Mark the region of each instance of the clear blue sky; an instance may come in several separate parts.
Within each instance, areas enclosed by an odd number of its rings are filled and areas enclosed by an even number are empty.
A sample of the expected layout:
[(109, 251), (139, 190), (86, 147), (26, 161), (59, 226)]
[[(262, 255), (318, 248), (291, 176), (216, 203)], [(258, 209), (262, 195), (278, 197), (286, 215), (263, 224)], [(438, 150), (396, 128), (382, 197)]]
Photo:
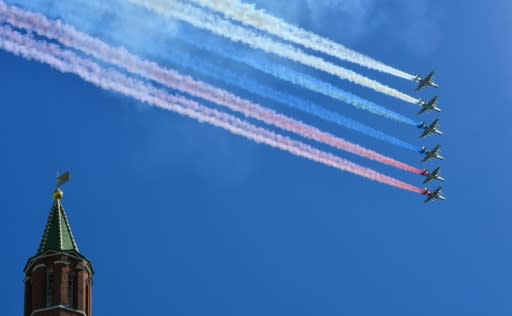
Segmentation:
[[(507, 1), (429, 1), (326, 0), (258, 1), (257, 6), (411, 73), (425, 73), (435, 68), (442, 89), (422, 93), (423, 98), (438, 92), (444, 112), (440, 115), (445, 137), (428, 139), (427, 144), (441, 142), (446, 159), (443, 163), (447, 201), (425, 205), (419, 195), (394, 189), (245, 140), (221, 130), (168, 112), (144, 106), (122, 96), (97, 89), (74, 76), (61, 74), (40, 63), (26, 61), (0, 50), (0, 129), (2, 206), (0, 308), (7, 315), (21, 315), (23, 306), (23, 265), (37, 251), (49, 210), (56, 171), (71, 170), (73, 179), (65, 188), (64, 204), (81, 252), (92, 260), (96, 272), (93, 297), (94, 315), (220, 315), (224, 316), (257, 315), (512, 315), (512, 245), (510, 186), (511, 116), (512, 47), (508, 33), (512, 26), (512, 5)], [(270, 104), (278, 109), (416, 166), (420, 155), (360, 136), (355, 133)], [(365, 121), (401, 138), (419, 144), (416, 130), (332, 104), (326, 106)], [(412, 117), (417, 108), (322, 75), (321, 77)], [(418, 185), (422, 179), (342, 153), (343, 156)], [(405, 91), (412, 91), (413, 83), (362, 69), (363, 73)], [(324, 99), (296, 90), (289, 91), (327, 104)]]

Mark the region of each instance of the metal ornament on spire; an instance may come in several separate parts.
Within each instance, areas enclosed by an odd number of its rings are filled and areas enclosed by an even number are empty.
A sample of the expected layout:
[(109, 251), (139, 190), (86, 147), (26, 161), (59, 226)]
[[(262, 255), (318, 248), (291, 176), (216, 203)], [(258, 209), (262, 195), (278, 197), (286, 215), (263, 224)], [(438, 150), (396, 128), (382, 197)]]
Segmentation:
[(70, 180), (70, 173), (66, 171), (61, 175), (57, 175), (56, 184), (56, 188), (53, 193), (53, 197), (54, 201), (59, 201), (62, 199), (63, 195), (63, 193), (59, 186), (61, 186), (65, 183)]
[(57, 175), (56, 185), (57, 187), (58, 188), (70, 180), (70, 172), (66, 171), (61, 175)]

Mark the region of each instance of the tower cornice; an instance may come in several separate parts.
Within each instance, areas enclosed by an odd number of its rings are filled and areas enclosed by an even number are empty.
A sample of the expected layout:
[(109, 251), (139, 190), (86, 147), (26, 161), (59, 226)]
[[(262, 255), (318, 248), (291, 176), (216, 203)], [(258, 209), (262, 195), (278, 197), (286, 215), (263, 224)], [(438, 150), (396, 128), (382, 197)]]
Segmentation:
[[(75, 253), (66, 251), (55, 251), (49, 250), (49, 251), (42, 253), (28, 259), (27, 263), (23, 271), (28, 273), (31, 269), (35, 269), (37, 267), (36, 263), (42, 261), (40, 260), (47, 259), (53, 257), (57, 257), (64, 256), (75, 259), (79, 261), (84, 261), (87, 263), (84, 265), (79, 265), (84, 267), (92, 276), (94, 274), (94, 270), (93, 270), (91, 262), (85, 257), (79, 253)], [(57, 261), (56, 263), (62, 263)]]
[(62, 310), (70, 312), (75, 313), (78, 315), (84, 316), (88, 316), (87, 315), (84, 311), (73, 309), (63, 305), (58, 305), (50, 307), (38, 309), (33, 311), (30, 315), (31, 316), (36, 316), (42, 313), (51, 312), (49, 311), (58, 310)]

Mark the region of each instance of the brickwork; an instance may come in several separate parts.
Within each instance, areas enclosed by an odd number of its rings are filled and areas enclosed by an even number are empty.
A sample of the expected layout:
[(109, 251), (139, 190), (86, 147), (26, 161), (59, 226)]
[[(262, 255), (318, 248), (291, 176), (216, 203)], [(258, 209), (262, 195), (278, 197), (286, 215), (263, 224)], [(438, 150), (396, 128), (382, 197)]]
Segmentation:
[[(91, 270), (88, 262), (80, 257), (65, 253), (60, 252), (48, 252), (32, 259), (26, 270), (25, 287), (25, 316), (71, 316), (82, 315), (91, 316)], [(72, 302), (68, 302), (68, 284), (72, 284)], [(51, 272), (53, 275), (53, 286), (49, 289), (48, 276)], [(70, 283), (68, 280), (69, 272), (74, 272), (74, 280)], [(48, 302), (48, 291), (51, 291), (52, 302)], [(58, 307), (53, 310), (52, 307)]]

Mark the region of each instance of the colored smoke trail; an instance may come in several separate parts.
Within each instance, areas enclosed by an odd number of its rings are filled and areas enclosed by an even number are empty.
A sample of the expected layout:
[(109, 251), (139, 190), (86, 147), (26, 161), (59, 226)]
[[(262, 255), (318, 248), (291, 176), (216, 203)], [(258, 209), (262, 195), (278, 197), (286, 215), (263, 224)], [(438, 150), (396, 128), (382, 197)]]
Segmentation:
[(246, 65), (282, 80), (343, 102), (365, 111), (405, 124), (417, 127), (421, 123), (414, 120), (346, 91), (336, 87), (329, 83), (303, 73), (296, 71), (292, 68), (275, 63), (263, 57), (256, 55), (246, 55), (238, 53), (235, 49), (224, 46), (211, 45), (201, 40), (199, 35), (191, 33), (185, 34), (177, 34), (173, 35), (190, 45), (200, 49)]
[[(132, 20), (130, 25), (134, 25), (141, 31), (176, 37), (194, 47), (241, 63), (280, 79), (343, 102), (365, 111), (405, 124), (417, 127), (421, 122), (409, 118), (368, 100), (336, 87), (329, 83), (282, 65), (273, 62), (256, 54), (240, 54), (238, 49), (222, 45), (209, 44), (203, 37), (194, 32), (189, 32), (185, 34), (178, 32), (167, 34), (160, 29), (154, 30), (147, 25), (146, 21)], [(51, 9), (21, 0), (20, 2), (48, 13), (48, 14), (61, 16), (69, 22), (87, 29), (93, 29), (102, 33), (109, 38), (113, 38), (124, 45), (132, 45), (132, 49), (135, 49), (165, 58), (172, 54), (172, 50), (148, 45), (133, 44), (126, 35), (115, 31), (106, 33), (103, 29), (97, 30), (88, 23), (93, 18), (89, 15), (60, 7), (65, 3), (60, 3)], [(83, 6), (90, 6), (89, 11), (94, 10), (113, 13), (111, 7), (103, 2), (96, 2), (92, 3), (79, 0)], [(115, 3), (120, 6), (123, 3)]]
[(420, 151), (418, 147), (382, 132), (376, 129), (327, 109), (321, 106), (290, 94), (280, 91), (268, 86), (261, 84), (245, 75), (236, 73), (226, 68), (216, 66), (175, 50), (166, 53), (166, 57), (180, 65), (207, 76), (224, 82), (273, 101), (302, 111), (310, 114), (322, 119), (353, 130), (366, 135), (409, 150), (417, 152)]
[(372, 69), (386, 73), (409, 80), (413, 80), (415, 76), (402, 71), (346, 47), (327, 38), (318, 35), (286, 22), (261, 10), (256, 9), (254, 5), (245, 3), (238, 0), (188, 0), (197, 4), (222, 14), (226, 17), (279, 37), (283, 39), (322, 53)]
[(293, 119), (233, 95), (226, 91), (195, 80), (187, 76), (183, 76), (172, 70), (162, 68), (155, 63), (143, 60), (121, 48), (113, 48), (100, 40), (92, 37), (58, 21), (51, 21), (39, 14), (30, 13), (15, 7), (9, 7), (0, 2), (0, 15), (9, 23), (16, 27), (23, 28), (33, 31), (42, 36), (57, 40), (63, 44), (72, 47), (101, 60), (121, 67), (133, 73), (155, 81), (173, 89), (178, 90), (214, 103), (225, 106), (232, 110), (274, 126), (322, 143), (330, 145), (336, 148), (410, 172), (419, 174), (423, 171), (332, 135)]
[(198, 28), (204, 29), (221, 36), (223, 36), (235, 42), (239, 42), (244, 43), (254, 48), (260, 49), (268, 53), (272, 53), (291, 60), (295, 61), (349, 81), (413, 104), (417, 104), (419, 100), (404, 93), (361, 75), (355, 72), (326, 61), (322, 58), (306, 54), (301, 50), (290, 45), (274, 41), (270, 37), (259, 34), (213, 15), (192, 6), (173, 0), (168, 1), (156, 0), (128, 0), (128, 2), (139, 5), (164, 16), (181, 20), (186, 22)]
[(223, 128), (234, 134), (242, 136), (259, 143), (264, 143), (268, 145), (317, 162), (398, 188), (421, 194), (424, 190), (350, 162), (328, 153), (316, 149), (306, 144), (258, 127), (225, 113), (210, 109), (188, 99), (170, 95), (163, 91), (137, 80), (128, 77), (114, 70), (106, 70), (93, 62), (79, 57), (70, 51), (64, 51), (56, 45), (34, 40), (30, 37), (13, 31), (8, 27), (0, 27), (0, 48), (19, 56), (45, 63), (62, 72), (76, 74), (84, 80), (104, 89), (117, 92), (143, 102), (193, 118), (201, 122), (206, 122), (212, 125)]

